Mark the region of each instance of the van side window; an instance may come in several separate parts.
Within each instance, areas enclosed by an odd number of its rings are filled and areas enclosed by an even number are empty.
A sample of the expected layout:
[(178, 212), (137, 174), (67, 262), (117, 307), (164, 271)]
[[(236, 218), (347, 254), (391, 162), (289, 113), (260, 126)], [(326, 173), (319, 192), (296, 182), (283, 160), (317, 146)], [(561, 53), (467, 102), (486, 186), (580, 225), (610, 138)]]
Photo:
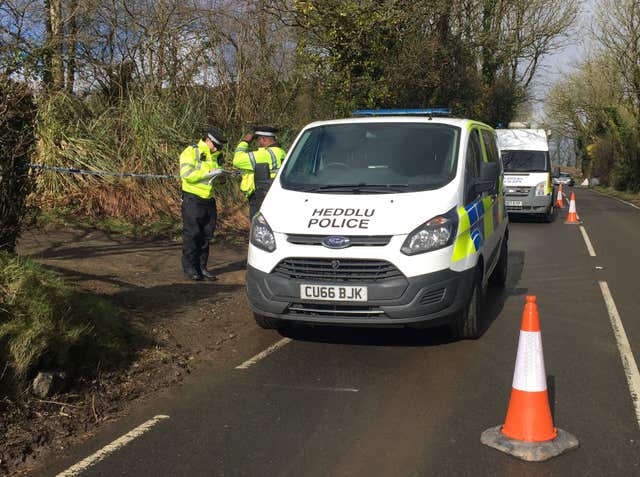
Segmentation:
[(483, 130), (482, 135), (484, 144), (487, 155), (488, 162), (495, 162), (500, 163), (500, 159), (498, 150), (495, 138), (493, 134), (489, 131)]
[(473, 187), (480, 175), (480, 165), (483, 160), (482, 150), (480, 140), (479, 134), (477, 129), (473, 129), (470, 133), (465, 163), (466, 175), (466, 203), (472, 202), (475, 198)]

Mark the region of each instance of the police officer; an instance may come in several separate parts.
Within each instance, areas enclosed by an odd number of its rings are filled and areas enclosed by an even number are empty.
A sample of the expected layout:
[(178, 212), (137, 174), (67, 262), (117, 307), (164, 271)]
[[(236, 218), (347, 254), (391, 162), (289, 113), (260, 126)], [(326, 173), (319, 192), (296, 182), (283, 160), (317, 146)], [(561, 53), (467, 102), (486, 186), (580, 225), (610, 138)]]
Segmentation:
[(221, 173), (220, 165), (222, 157), (219, 149), (226, 141), (220, 131), (210, 127), (198, 143), (184, 149), (180, 156), (180, 174), (182, 185), (182, 209), (183, 231), (182, 262), (183, 270), (187, 278), (198, 281), (206, 279), (213, 281), (217, 278), (207, 270), (210, 241), (213, 237), (217, 219), (216, 203), (214, 197), (214, 178)]
[[(258, 212), (263, 198), (261, 193), (256, 193), (254, 178), (255, 165), (259, 163), (264, 163), (268, 164), (271, 174), (271, 178), (274, 178), (285, 157), (286, 153), (277, 143), (276, 135), (277, 129), (266, 126), (256, 126), (253, 132), (246, 134), (237, 146), (235, 152), (233, 159), (233, 165), (237, 168), (243, 171), (240, 188), (248, 198), (250, 211), (250, 220)], [(258, 149), (254, 151), (249, 151), (249, 143), (255, 138)]]

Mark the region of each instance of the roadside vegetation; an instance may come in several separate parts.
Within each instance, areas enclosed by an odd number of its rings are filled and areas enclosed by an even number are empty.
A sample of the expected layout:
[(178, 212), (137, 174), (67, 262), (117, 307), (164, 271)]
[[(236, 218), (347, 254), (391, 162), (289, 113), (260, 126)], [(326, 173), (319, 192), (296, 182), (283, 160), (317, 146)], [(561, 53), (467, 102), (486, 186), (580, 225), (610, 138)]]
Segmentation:
[(21, 381), (32, 376), (39, 370), (57, 370), (76, 375), (89, 375), (99, 362), (106, 368), (124, 358), (135, 347), (131, 344), (136, 337), (135, 329), (117, 308), (105, 300), (91, 295), (77, 292), (56, 273), (45, 269), (33, 261), (3, 252), (0, 256), (0, 361), (5, 367), (4, 377), (7, 370)]
[(640, 207), (640, 192), (620, 191), (611, 187), (595, 186), (593, 188), (598, 191), (605, 194), (624, 200)]
[(598, 0), (596, 8), (595, 20), (591, 33), (592, 53), (554, 87), (548, 100), (548, 112), (553, 128), (557, 135), (568, 139), (577, 156), (577, 163), (586, 177), (596, 177), (610, 190), (640, 192), (640, 80), (640, 53), (637, 40), (640, 36), (640, 25), (637, 20), (640, 10), (638, 2), (631, 0)]

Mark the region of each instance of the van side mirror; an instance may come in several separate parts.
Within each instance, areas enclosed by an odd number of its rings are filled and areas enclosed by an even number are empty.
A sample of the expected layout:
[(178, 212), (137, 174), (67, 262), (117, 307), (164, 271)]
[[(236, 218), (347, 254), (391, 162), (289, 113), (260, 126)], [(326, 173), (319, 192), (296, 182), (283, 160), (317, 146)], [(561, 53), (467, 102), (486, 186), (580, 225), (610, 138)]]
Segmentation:
[(494, 192), (497, 188), (497, 184), (500, 173), (500, 169), (498, 163), (488, 163), (484, 162), (481, 164), (480, 177), (479, 181), (475, 184), (474, 188), (476, 193), (489, 192)]
[(561, 177), (560, 176), (560, 167), (556, 167), (553, 172), (552, 177), (555, 178)]

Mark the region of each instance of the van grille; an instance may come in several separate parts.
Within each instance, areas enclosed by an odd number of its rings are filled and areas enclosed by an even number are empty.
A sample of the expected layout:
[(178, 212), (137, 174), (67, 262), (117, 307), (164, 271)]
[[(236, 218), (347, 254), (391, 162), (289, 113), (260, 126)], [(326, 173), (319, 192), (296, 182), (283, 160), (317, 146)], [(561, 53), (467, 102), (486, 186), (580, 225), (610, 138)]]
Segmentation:
[(345, 259), (315, 258), (290, 258), (282, 260), (275, 268), (274, 272), (291, 279), (298, 279), (318, 281), (347, 282), (375, 282), (387, 279), (402, 277), (402, 273), (393, 265), (387, 261), (379, 260)]
[(304, 303), (293, 303), (288, 310), (289, 314), (300, 316), (344, 317), (361, 318), (367, 318), (382, 317), (385, 313), (377, 307), (373, 306), (343, 305), (316, 304)]
[(421, 297), (420, 302), (421, 305), (430, 305), (435, 304), (441, 302), (444, 298), (446, 290), (445, 288), (439, 289), (427, 292)]
[[(390, 241), (392, 236), (347, 236), (350, 241), (350, 246), (386, 246)], [(289, 234), (286, 239), (290, 243), (300, 245), (315, 245), (317, 246), (322, 245), (323, 240), (329, 236), (323, 235), (307, 235)]]

